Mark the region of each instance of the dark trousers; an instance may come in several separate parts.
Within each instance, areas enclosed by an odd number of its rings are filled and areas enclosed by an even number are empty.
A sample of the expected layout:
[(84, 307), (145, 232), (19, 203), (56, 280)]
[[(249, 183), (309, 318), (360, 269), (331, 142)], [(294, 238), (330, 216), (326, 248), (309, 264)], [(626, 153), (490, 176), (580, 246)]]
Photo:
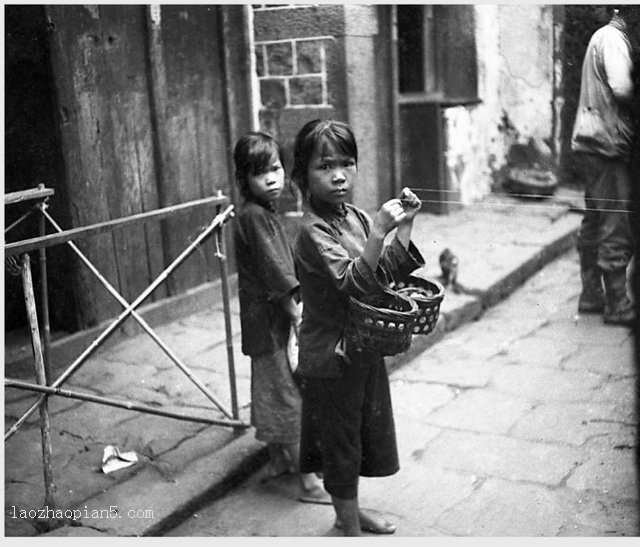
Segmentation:
[(633, 238), (629, 211), (631, 207), (631, 178), (629, 161), (586, 153), (576, 153), (577, 165), (585, 185), (585, 212), (578, 238), (578, 250), (584, 262), (595, 264), (604, 274), (625, 270), (635, 251), (635, 243)]
[(302, 423), (300, 457), (300, 466), (303, 473), (322, 472), (326, 491), (340, 499), (352, 499), (357, 496), (359, 476), (386, 476), (396, 473), (399, 468), (397, 448), (388, 377), (382, 357), (372, 355), (371, 358), (354, 357), (351, 364), (344, 363), (342, 377), (328, 379), (304, 378), (302, 382)]

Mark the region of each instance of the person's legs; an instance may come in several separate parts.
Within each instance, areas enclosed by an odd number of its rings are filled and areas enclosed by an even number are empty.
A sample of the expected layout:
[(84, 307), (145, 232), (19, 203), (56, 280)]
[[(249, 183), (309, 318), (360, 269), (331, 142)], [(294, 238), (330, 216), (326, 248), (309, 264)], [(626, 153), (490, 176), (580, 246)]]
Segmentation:
[[(375, 390), (371, 391), (371, 385), (378, 386), (384, 362), (380, 360), (355, 362), (345, 366), (342, 377), (335, 379), (305, 379), (303, 386), (302, 469), (306, 471), (322, 470), (326, 492), (330, 492), (336, 515), (336, 526), (344, 531), (346, 535), (359, 535), (360, 530), (381, 534), (389, 534), (395, 532), (395, 526), (381, 517), (359, 508), (358, 497), (358, 480), (362, 465), (367, 474), (374, 476), (391, 474), (397, 470), (397, 452), (395, 444), (395, 432), (391, 423), (390, 434), (379, 435), (375, 441), (382, 446), (382, 450), (372, 451), (373, 437), (384, 429), (374, 425), (375, 421), (369, 414), (384, 410), (383, 414), (387, 416), (391, 406), (385, 403), (387, 397), (383, 397), (382, 409), (377, 407)], [(366, 429), (367, 443), (366, 458), (363, 454), (363, 433)], [(368, 425), (364, 428), (363, 421), (364, 412), (368, 417), (364, 420)], [(388, 395), (388, 378), (385, 388)]]
[(344, 529), (345, 535), (352, 536), (360, 535), (360, 525), (357, 496), (357, 491), (360, 462), (360, 412), (363, 395), (362, 369), (345, 369), (343, 377), (327, 379), (305, 378), (301, 385), (302, 393), (301, 471), (306, 472), (322, 471), (325, 490), (330, 493), (336, 516), (335, 526)]
[(300, 468), (302, 473), (322, 472), (325, 488), (333, 495), (345, 500), (356, 497), (361, 455), (360, 444), (360, 413), (362, 398), (362, 385), (354, 384), (350, 374), (345, 374), (342, 378), (328, 379), (306, 378), (301, 391), (303, 396)]
[(378, 516), (359, 507), (358, 498), (345, 499), (332, 496), (332, 499), (336, 516), (335, 527), (343, 531), (345, 536), (361, 536), (360, 531), (370, 532), (376, 534), (393, 534), (396, 530), (396, 526), (382, 517)]
[(357, 497), (350, 499), (345, 499), (332, 496), (332, 500), (336, 516), (335, 526), (343, 531), (344, 536), (360, 536), (361, 534), (358, 501)]
[(300, 418), (301, 400), (299, 392), (291, 373), (284, 348), (279, 348), (272, 352), (252, 357), (251, 364), (251, 424), (256, 428), (255, 439), (267, 443), (269, 455), (269, 462), (266, 469), (266, 480), (287, 473), (296, 473), (298, 468), (297, 455), (290, 455), (288, 448), (290, 444), (297, 444), (300, 436)]
[(587, 250), (579, 253), (580, 261), (580, 272), (582, 287), (578, 303), (578, 312), (585, 314), (593, 313), (594, 314), (602, 313), (605, 306), (605, 297), (603, 285), (603, 274), (597, 264), (597, 251), (593, 250)]
[(585, 211), (578, 236), (577, 247), (580, 259), (580, 271), (582, 288), (578, 304), (578, 313), (601, 313), (604, 309), (604, 295), (602, 273), (597, 263), (598, 255), (598, 246), (600, 219), (597, 196), (597, 182), (600, 175), (597, 160), (590, 154), (578, 154), (578, 164), (585, 188)]
[[(375, 355), (368, 358), (368, 373), (364, 380), (364, 392), (362, 402), (362, 418), (360, 430), (361, 446), (361, 463), (360, 474), (364, 476), (388, 476), (398, 472), (399, 466), (391, 399), (388, 376), (383, 358)], [(354, 506), (358, 517), (358, 523), (351, 521), (351, 526), (357, 526), (360, 530), (377, 534), (391, 534), (395, 532), (396, 526), (380, 515), (360, 508), (357, 496), (352, 504), (344, 504), (344, 500), (338, 500), (338, 506), (333, 499), (337, 516), (336, 525), (339, 529), (342, 524), (340, 515), (337, 510), (339, 505), (344, 509), (347, 516), (351, 517)], [(344, 530), (347, 536), (347, 529), (345, 525)]]
[(265, 480), (278, 477), (288, 473), (294, 473), (295, 469), (291, 462), (282, 445), (278, 443), (267, 443), (269, 458), (266, 469), (266, 475)]
[(300, 448), (298, 443), (291, 443), (282, 445), (284, 451), (287, 455), (293, 466), (293, 471), (298, 475), (300, 483), (300, 493), (299, 500), (308, 503), (331, 504), (331, 500), (327, 492), (325, 491), (321, 481), (315, 473), (304, 473), (300, 472)]
[(371, 477), (389, 476), (396, 473), (399, 469), (399, 461), (388, 374), (382, 357), (376, 357), (371, 360), (370, 370), (365, 382), (362, 409), (361, 442), (362, 450), (360, 475)]
[(612, 159), (603, 159), (601, 173), (596, 182), (596, 192), (599, 197), (597, 205), (601, 212), (598, 253), (598, 267), (603, 271), (605, 291), (605, 299), (604, 322), (612, 324), (630, 325), (635, 319), (635, 310), (627, 289), (627, 268), (635, 252), (635, 244), (631, 230), (629, 217), (631, 190), (630, 174), (627, 163)]

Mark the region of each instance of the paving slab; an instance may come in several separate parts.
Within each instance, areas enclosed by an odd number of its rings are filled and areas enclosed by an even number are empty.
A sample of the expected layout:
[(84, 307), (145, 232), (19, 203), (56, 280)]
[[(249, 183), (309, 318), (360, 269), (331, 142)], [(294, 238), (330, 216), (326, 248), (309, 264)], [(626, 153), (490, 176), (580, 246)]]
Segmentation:
[(624, 344), (621, 348), (617, 348), (614, 355), (610, 346), (598, 346), (583, 344), (577, 347), (576, 351), (567, 355), (562, 364), (564, 369), (571, 370), (586, 370), (601, 374), (622, 377), (630, 375), (635, 372), (633, 352), (632, 344)]
[[(514, 481), (525, 481), (548, 485), (559, 485), (564, 478), (581, 463), (581, 451), (569, 445), (541, 444), (500, 435), (493, 435), (447, 430), (425, 446), (421, 462), (427, 469), (433, 466)], [(451, 445), (458, 448), (454, 453), (450, 450)]]
[(429, 424), (452, 429), (500, 434), (506, 434), (514, 424), (532, 408), (531, 403), (525, 399), (512, 397), (490, 389), (467, 389), (458, 394), (456, 399), (445, 406), (430, 413), (426, 420)]
[(392, 396), (394, 415), (400, 416), (404, 420), (408, 420), (418, 422), (425, 424), (426, 417), (437, 408), (445, 406), (456, 397), (456, 390), (446, 385), (435, 385), (413, 379), (409, 382), (402, 379), (402, 376), (398, 375), (390, 382), (390, 388)]
[(585, 401), (590, 399), (590, 391), (604, 384), (605, 376), (596, 373), (582, 370), (565, 370), (543, 367), (533, 367), (525, 364), (501, 368), (493, 374), (491, 381), (491, 387), (500, 392), (525, 399), (537, 403), (547, 401)]
[(567, 510), (558, 500), (556, 495), (548, 489), (541, 485), (506, 481), (498, 479), (486, 479), (470, 496), (447, 511), (437, 520), (437, 526), (441, 529), (476, 537), (535, 537), (556, 536), (568, 519)]
[[(630, 418), (628, 405), (623, 410), (616, 406), (609, 403), (566, 403), (553, 402), (540, 405), (519, 419), (510, 432), (511, 436), (542, 442), (560, 444), (571, 444), (575, 446), (582, 446), (589, 438), (610, 433), (612, 428), (623, 429), (629, 427), (624, 425), (624, 421)], [(621, 422), (617, 425), (611, 425), (616, 421)]]
[(437, 359), (435, 355), (429, 362), (428, 368), (419, 363), (411, 364), (401, 370), (398, 379), (410, 378), (414, 381), (419, 381), (443, 384), (460, 389), (484, 387), (488, 384), (492, 375), (501, 365), (497, 363), (477, 362), (466, 362), (462, 360), (454, 362), (448, 362)]
[[(379, 510), (393, 520), (402, 531), (402, 536), (423, 535), (413, 533), (410, 526), (411, 522), (418, 522), (443, 536), (447, 531), (437, 524), (439, 516), (471, 495), (477, 486), (473, 477), (467, 474), (436, 468), (424, 472), (419, 465), (409, 459), (393, 477), (362, 481), (360, 492), (362, 506)], [(391, 504), (389, 498), (389, 491), (404, 492), (399, 496), (394, 496)], [(426, 535), (431, 535), (428, 529)]]

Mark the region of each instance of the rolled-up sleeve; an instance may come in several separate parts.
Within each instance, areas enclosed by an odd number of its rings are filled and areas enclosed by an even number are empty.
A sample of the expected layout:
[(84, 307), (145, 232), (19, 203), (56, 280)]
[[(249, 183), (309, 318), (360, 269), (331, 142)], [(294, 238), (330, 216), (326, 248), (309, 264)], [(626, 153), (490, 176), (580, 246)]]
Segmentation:
[(398, 282), (407, 278), (415, 270), (425, 265), (424, 258), (412, 241), (406, 249), (395, 236), (390, 243), (385, 248), (380, 259), (380, 263), (386, 274), (390, 276), (394, 281)]

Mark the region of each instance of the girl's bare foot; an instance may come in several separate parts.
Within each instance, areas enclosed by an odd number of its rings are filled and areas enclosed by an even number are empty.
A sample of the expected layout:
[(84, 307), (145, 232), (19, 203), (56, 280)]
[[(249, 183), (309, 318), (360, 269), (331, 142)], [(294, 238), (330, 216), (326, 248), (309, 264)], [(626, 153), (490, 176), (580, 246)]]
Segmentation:
[(363, 510), (360, 510), (360, 525), (362, 530), (365, 531), (376, 534), (393, 534), (396, 530), (396, 525), (380, 516), (376, 516)]
[[(361, 530), (367, 532), (375, 534), (393, 534), (396, 530), (396, 525), (382, 517), (377, 516), (360, 509), (359, 514), (360, 526)], [(344, 528), (340, 520), (336, 518), (335, 527), (339, 529)]]
[(299, 501), (309, 503), (325, 504), (329, 505), (333, 503), (330, 496), (325, 490), (322, 484), (314, 473), (308, 474), (300, 474), (301, 492), (298, 498)]
[(293, 468), (287, 453), (282, 449), (281, 445), (274, 444), (268, 446), (270, 458), (267, 464), (264, 477), (260, 481), (265, 482), (278, 477), (282, 476), (286, 474), (295, 472), (295, 468)]

